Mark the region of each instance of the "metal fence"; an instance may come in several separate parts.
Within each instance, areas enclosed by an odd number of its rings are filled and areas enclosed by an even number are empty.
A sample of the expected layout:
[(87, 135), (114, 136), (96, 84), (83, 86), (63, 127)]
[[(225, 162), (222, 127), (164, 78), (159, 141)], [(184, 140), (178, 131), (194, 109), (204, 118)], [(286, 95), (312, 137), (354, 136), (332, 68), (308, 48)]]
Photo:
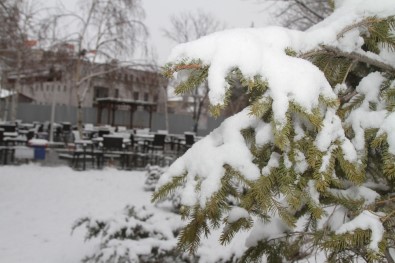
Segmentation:
[[(26, 103), (18, 103), (17, 118), (23, 122), (32, 122), (36, 121), (43, 122), (50, 121), (52, 109), (50, 105), (41, 105)], [(168, 129), (170, 133), (180, 133), (193, 130), (193, 121), (192, 116), (186, 115), (168, 114), (167, 118), (168, 122)], [(76, 125), (77, 119), (77, 108), (75, 107), (62, 105), (56, 105), (54, 122), (69, 122)], [(220, 125), (224, 118), (220, 118), (202, 117), (199, 126), (198, 135), (203, 136), (207, 134)], [(149, 126), (149, 112), (137, 110), (133, 115), (134, 127), (144, 128)], [(163, 113), (153, 113), (152, 118), (152, 131), (167, 129), (166, 120), (166, 115)], [(118, 110), (115, 114), (115, 125), (120, 126), (129, 126), (130, 113), (127, 111)], [(97, 112), (96, 108), (83, 108), (83, 119), (84, 123), (89, 123), (96, 124), (97, 116)], [(102, 124), (107, 124), (107, 113), (105, 109), (103, 112)]]

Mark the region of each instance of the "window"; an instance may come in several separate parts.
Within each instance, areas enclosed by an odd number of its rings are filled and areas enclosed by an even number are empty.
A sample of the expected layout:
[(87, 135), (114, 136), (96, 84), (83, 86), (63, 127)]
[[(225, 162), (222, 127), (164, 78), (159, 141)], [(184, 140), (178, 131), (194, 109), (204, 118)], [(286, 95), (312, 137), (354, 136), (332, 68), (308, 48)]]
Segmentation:
[(148, 93), (144, 93), (144, 101), (148, 101), (149, 97), (149, 94)]
[(115, 89), (114, 97), (117, 98), (119, 97), (119, 89)]
[(134, 92), (133, 95), (133, 99), (135, 100), (139, 100), (139, 92)]
[(98, 98), (104, 98), (109, 96), (109, 89), (104, 87), (94, 87), (94, 98), (92, 99), (96, 100)]

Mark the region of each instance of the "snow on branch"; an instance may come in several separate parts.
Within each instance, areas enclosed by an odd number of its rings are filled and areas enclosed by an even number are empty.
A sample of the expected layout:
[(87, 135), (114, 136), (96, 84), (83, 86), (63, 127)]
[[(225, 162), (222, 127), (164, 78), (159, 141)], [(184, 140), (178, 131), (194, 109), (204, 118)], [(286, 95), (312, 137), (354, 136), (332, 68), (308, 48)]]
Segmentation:
[(336, 231), (336, 234), (342, 234), (353, 231), (359, 228), (359, 229), (366, 230), (370, 229), (372, 232), (371, 237), (371, 241), (369, 245), (369, 248), (375, 251), (379, 251), (379, 243), (382, 239), (385, 231), (383, 226), (380, 220), (380, 217), (376, 215), (369, 211), (365, 210), (351, 221), (344, 224)]

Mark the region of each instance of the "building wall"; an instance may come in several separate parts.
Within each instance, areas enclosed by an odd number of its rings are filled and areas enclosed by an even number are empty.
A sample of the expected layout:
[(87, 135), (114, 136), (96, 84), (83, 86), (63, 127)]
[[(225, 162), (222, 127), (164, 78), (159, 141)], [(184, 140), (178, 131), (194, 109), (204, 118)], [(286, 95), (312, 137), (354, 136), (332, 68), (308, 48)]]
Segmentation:
[[(42, 105), (26, 103), (18, 103), (17, 119), (29, 123), (36, 121), (43, 122), (50, 122), (52, 105)], [(181, 134), (186, 131), (192, 131), (193, 125), (192, 117), (187, 115), (168, 114), (168, 129), (170, 133), (174, 133)], [(55, 105), (55, 122), (69, 122), (76, 125), (77, 107), (61, 105)], [(145, 128), (149, 127), (149, 113), (144, 111), (136, 111), (134, 114), (134, 128)], [(152, 131), (162, 130), (166, 130), (166, 115), (163, 113), (153, 113), (152, 120)], [(224, 118), (208, 118), (207, 124), (198, 131), (198, 135), (204, 136), (220, 125)], [(115, 122), (116, 126), (128, 126), (129, 124), (130, 116), (128, 111), (117, 111), (115, 117), (116, 121)], [(96, 108), (83, 108), (83, 117), (84, 123), (89, 123), (96, 124)], [(103, 114), (103, 123), (107, 123), (107, 115), (105, 111)]]
[[(167, 81), (157, 73), (132, 69), (123, 69), (119, 71), (99, 75), (84, 83), (80, 87), (79, 92), (74, 86), (74, 78), (73, 73), (75, 69), (71, 67), (63, 67), (63, 65), (57, 65), (57, 69), (43, 67), (39, 69), (26, 70), (21, 76), (21, 82), (20, 93), (32, 99), (34, 104), (45, 105), (50, 105), (54, 102), (59, 105), (78, 106), (77, 93), (82, 94), (85, 89), (87, 91), (81, 107), (91, 107), (95, 106), (96, 90), (99, 87), (108, 90), (108, 97), (131, 99), (137, 98), (139, 100), (154, 102), (162, 105), (167, 98), (161, 95), (162, 91), (167, 85)], [(81, 65), (81, 79), (85, 76), (82, 72), (89, 72), (91, 73), (108, 71), (105, 65), (100, 65), (96, 68), (92, 72), (88, 70), (86, 65)], [(16, 80), (17, 76), (13, 73), (8, 73), (7, 77), (8, 81), (6, 88), (10, 90), (14, 90)]]

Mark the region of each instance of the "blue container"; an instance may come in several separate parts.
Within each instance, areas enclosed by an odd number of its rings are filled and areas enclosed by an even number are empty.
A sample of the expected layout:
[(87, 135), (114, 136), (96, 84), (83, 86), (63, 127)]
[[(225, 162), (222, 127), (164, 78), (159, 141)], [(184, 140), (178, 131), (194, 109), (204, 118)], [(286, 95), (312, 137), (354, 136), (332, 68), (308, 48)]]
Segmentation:
[(37, 160), (45, 160), (46, 152), (46, 147), (44, 146), (33, 146), (34, 150), (34, 159)]

